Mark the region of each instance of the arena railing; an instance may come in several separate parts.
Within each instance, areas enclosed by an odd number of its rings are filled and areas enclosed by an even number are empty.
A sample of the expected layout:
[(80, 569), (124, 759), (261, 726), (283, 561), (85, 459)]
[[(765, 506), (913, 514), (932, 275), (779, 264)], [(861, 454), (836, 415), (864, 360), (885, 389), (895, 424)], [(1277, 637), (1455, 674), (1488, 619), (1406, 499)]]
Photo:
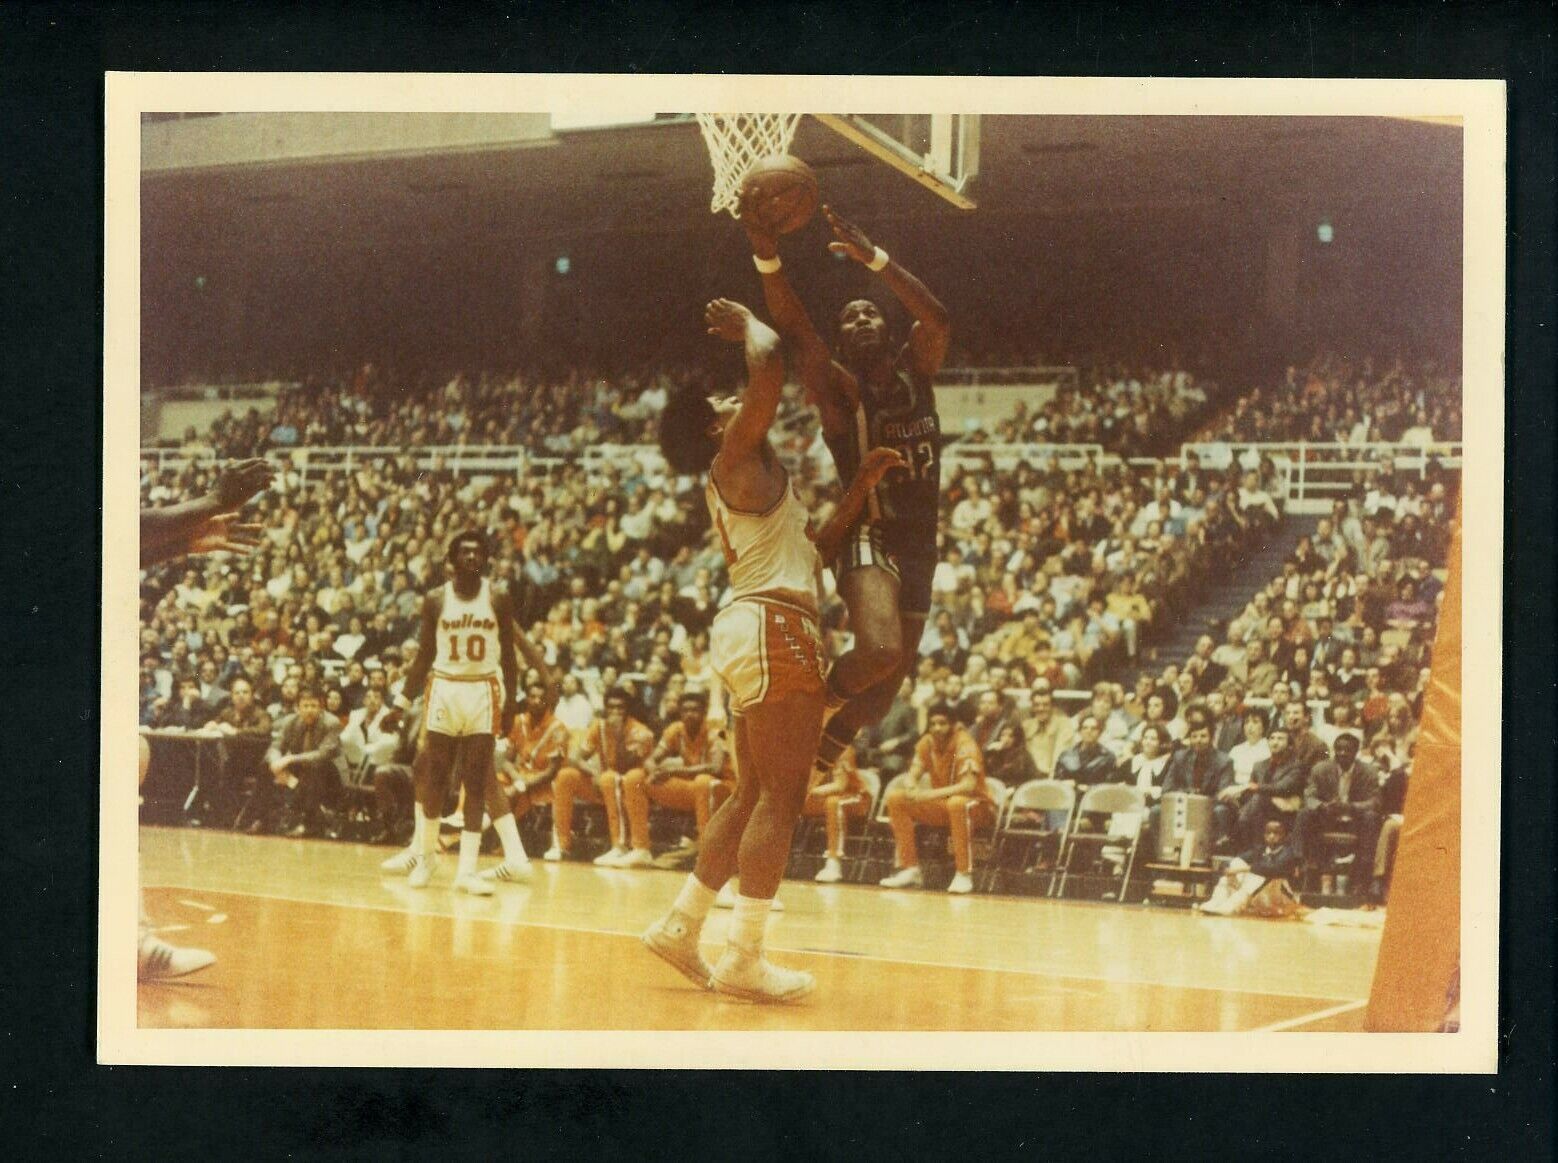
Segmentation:
[(1426, 477), (1429, 465), (1436, 461), (1445, 468), (1460, 469), (1463, 450), (1462, 442), (1348, 444), (1299, 442), (1262, 443), (1198, 442), (1183, 444), (1177, 463), (1182, 465), (1187, 454), (1194, 451), (1207, 469), (1222, 469), (1236, 461), (1245, 468), (1256, 469), (1263, 457), (1270, 457), (1277, 469), (1286, 493), (1286, 510), (1297, 513), (1322, 513), (1354, 487), (1354, 474), (1375, 470), (1391, 462), (1397, 471), (1415, 472), (1421, 480)]
[(1074, 387), (1079, 383), (1079, 374), (1075, 366), (1031, 366), (1027, 367), (973, 367), (943, 368), (935, 375), (935, 386), (940, 387), (1046, 384)]

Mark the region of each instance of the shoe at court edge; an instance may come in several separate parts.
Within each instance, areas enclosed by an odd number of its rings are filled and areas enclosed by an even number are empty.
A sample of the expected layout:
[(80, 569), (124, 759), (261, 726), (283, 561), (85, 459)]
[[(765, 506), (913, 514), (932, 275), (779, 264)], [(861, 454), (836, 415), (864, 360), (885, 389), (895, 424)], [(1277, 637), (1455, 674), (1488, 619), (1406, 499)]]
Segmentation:
[(209, 966), (216, 961), (215, 955), (208, 950), (174, 946), (150, 933), (144, 933), (140, 938), (138, 948), (137, 978), (141, 981), (152, 981), (184, 976)]
[(435, 868), (436, 857), (423, 853), (419, 853), (414, 856), (412, 864), (408, 872), (408, 882), (411, 887), (420, 889), (425, 887), (431, 882)]
[(801, 1000), (815, 989), (815, 979), (811, 973), (781, 967), (769, 962), (761, 954), (731, 943), (726, 949), (711, 974), (711, 983), (715, 992), (759, 1003), (785, 1003)]
[(653, 923), (641, 936), (642, 943), (652, 952), (674, 968), (690, 981), (704, 989), (710, 988), (711, 969), (702, 956), (699, 946), (699, 933), (688, 917), (674, 909), (669, 914)]

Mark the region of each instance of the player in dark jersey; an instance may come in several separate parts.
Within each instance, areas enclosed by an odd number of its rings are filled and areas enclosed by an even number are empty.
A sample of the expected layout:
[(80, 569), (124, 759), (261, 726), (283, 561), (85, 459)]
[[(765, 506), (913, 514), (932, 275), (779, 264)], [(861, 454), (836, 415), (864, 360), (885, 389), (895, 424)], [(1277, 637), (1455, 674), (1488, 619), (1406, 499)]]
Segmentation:
[(829, 701), (839, 708), (826, 727), (815, 763), (827, 773), (861, 727), (881, 719), (911, 667), (930, 607), (931, 582), (936, 563), (942, 439), (932, 381), (944, 358), (951, 332), (947, 310), (915, 276), (897, 264), (859, 228), (823, 206), (835, 238), (828, 248), (875, 271), (914, 318), (906, 343), (894, 344), (881, 310), (868, 298), (847, 302), (837, 318), (835, 351), (830, 351), (782, 271), (776, 239), (757, 225), (757, 215), (743, 214), (770, 312), (790, 352), (808, 399), (819, 407), (825, 437), (841, 480), (852, 480), (867, 452), (879, 446), (896, 450), (907, 466), (879, 482), (866, 513), (831, 564), (849, 619), (854, 646), (836, 660), (828, 675)]

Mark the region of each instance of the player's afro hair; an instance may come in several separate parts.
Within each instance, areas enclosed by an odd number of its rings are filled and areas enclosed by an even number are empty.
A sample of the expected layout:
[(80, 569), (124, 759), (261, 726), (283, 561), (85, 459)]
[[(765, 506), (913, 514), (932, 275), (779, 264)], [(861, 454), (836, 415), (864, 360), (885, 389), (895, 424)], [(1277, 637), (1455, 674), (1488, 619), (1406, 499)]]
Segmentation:
[(490, 559), (491, 551), (486, 535), (478, 529), (468, 528), (457, 533), (451, 537), (448, 543), (446, 553), (446, 559), (452, 563), (461, 544), (468, 542), (476, 544), (481, 551), (484, 560)]
[(716, 421), (716, 413), (705, 392), (695, 385), (688, 385), (677, 390), (668, 401), (662, 413), (659, 430), (660, 449), (669, 466), (678, 474), (700, 474), (708, 471), (719, 449), (719, 438), (709, 434), (708, 428)]

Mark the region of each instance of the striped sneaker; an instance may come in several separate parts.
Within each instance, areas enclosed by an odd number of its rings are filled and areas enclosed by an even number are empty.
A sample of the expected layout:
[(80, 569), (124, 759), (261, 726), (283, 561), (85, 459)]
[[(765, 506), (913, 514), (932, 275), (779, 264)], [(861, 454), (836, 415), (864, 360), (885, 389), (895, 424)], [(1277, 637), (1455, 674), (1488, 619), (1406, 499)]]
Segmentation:
[(493, 882), (516, 883), (528, 882), (532, 879), (533, 869), (529, 862), (522, 865), (514, 864), (505, 861), (494, 867), (479, 873), (481, 879)]
[(208, 950), (174, 946), (149, 933), (141, 935), (138, 950), (138, 963), (137, 976), (139, 981), (154, 981), (183, 976), (207, 967), (215, 962), (216, 956)]

